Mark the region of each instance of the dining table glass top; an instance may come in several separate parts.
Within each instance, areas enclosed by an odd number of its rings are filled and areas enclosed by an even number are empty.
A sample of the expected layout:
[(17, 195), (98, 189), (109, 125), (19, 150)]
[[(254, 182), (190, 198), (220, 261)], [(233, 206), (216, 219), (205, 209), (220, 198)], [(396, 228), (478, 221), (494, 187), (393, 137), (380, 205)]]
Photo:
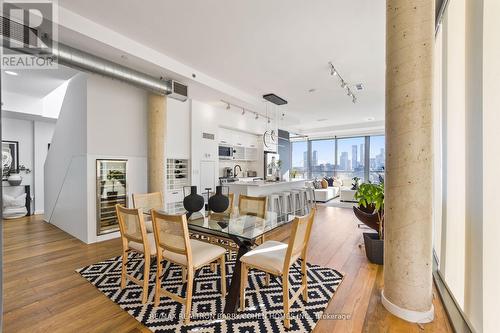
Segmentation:
[[(292, 214), (287, 213), (279, 214), (275, 212), (267, 211), (264, 218), (252, 215), (240, 215), (237, 209), (228, 214), (220, 213), (213, 213), (207, 214), (203, 211), (193, 213), (187, 220), (189, 230), (202, 233), (229, 238), (237, 238), (253, 242), (258, 238), (270, 231), (293, 221), (296, 216), (308, 214), (305, 210)], [(162, 213), (169, 213), (162, 210)]]

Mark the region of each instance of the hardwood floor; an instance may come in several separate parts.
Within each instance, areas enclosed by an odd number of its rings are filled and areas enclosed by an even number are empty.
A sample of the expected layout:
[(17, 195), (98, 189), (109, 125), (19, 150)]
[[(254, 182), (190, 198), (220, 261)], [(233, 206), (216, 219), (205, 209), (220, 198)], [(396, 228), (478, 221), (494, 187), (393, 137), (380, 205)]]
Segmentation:
[[(75, 269), (121, 254), (121, 245), (119, 239), (88, 245), (81, 242), (55, 227), (42, 221), (40, 215), (16, 220), (3, 221), (4, 235), (4, 328), (5, 332), (150, 332), (146, 328), (77, 274)], [(383, 267), (368, 263), (363, 248), (357, 246), (362, 243), (362, 230), (357, 228), (357, 220), (349, 209), (319, 206), (310, 242), (308, 262), (334, 268), (346, 275), (324, 314), (343, 314), (349, 318), (341, 320), (323, 319), (317, 325), (314, 332), (453, 332), (436, 291), (434, 301), (436, 316), (434, 323), (422, 325), (410, 324), (389, 314), (380, 303), (380, 292), (383, 286)]]

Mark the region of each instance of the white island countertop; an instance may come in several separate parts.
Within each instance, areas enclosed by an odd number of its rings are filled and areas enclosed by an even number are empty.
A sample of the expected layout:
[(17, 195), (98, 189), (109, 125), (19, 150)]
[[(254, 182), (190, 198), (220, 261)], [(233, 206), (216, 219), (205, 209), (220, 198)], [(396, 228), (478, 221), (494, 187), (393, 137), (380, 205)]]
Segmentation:
[(237, 204), (238, 198), (240, 194), (252, 196), (266, 196), (275, 193), (285, 192), (295, 188), (303, 188), (305, 184), (306, 179), (295, 179), (287, 181), (265, 181), (261, 180), (255, 181), (237, 181), (232, 183), (228, 183), (229, 191), (235, 195), (234, 199)]
[(229, 185), (250, 186), (257, 186), (261, 187), (266, 186), (287, 185), (297, 184), (298, 187), (300, 187), (299, 185), (305, 181), (304, 179), (292, 179), (292, 180), (285, 181), (287, 180), (279, 181), (266, 181), (262, 180), (248, 181), (238, 181), (227, 184)]

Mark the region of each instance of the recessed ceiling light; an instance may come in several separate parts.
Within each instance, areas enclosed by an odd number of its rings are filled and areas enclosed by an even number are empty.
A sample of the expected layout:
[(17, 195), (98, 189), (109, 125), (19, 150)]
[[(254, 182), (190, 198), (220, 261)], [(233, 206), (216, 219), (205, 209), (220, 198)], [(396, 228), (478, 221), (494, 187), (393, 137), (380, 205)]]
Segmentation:
[(316, 120), (319, 122), (326, 121), (329, 119), (323, 118), (319, 119)]
[(316, 89), (314, 88), (312, 88), (307, 91), (310, 93), (312, 93), (316, 91)]
[(368, 117), (364, 119), (367, 121), (372, 121), (376, 119), (373, 117)]
[(18, 73), (16, 72), (6, 70), (5, 72), (4, 70), (5, 74), (6, 74), (14, 76), (18, 76)]
[(360, 91), (364, 90), (364, 85), (361, 83), (357, 83), (355, 86), (358, 91)]

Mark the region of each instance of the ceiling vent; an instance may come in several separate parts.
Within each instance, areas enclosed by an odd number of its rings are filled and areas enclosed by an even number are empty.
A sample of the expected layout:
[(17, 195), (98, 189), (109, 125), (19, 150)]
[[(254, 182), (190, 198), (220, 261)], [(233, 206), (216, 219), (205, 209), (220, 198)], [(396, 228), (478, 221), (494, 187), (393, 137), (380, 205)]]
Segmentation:
[(287, 101), (280, 97), (276, 95), (271, 93), (272, 94), (267, 94), (263, 95), (263, 98), (268, 101), (277, 105), (283, 105), (288, 103)]
[(188, 98), (188, 86), (174, 80), (168, 80), (167, 83), (167, 87), (170, 88), (171, 92), (168, 96), (168, 97), (176, 99), (185, 102)]

